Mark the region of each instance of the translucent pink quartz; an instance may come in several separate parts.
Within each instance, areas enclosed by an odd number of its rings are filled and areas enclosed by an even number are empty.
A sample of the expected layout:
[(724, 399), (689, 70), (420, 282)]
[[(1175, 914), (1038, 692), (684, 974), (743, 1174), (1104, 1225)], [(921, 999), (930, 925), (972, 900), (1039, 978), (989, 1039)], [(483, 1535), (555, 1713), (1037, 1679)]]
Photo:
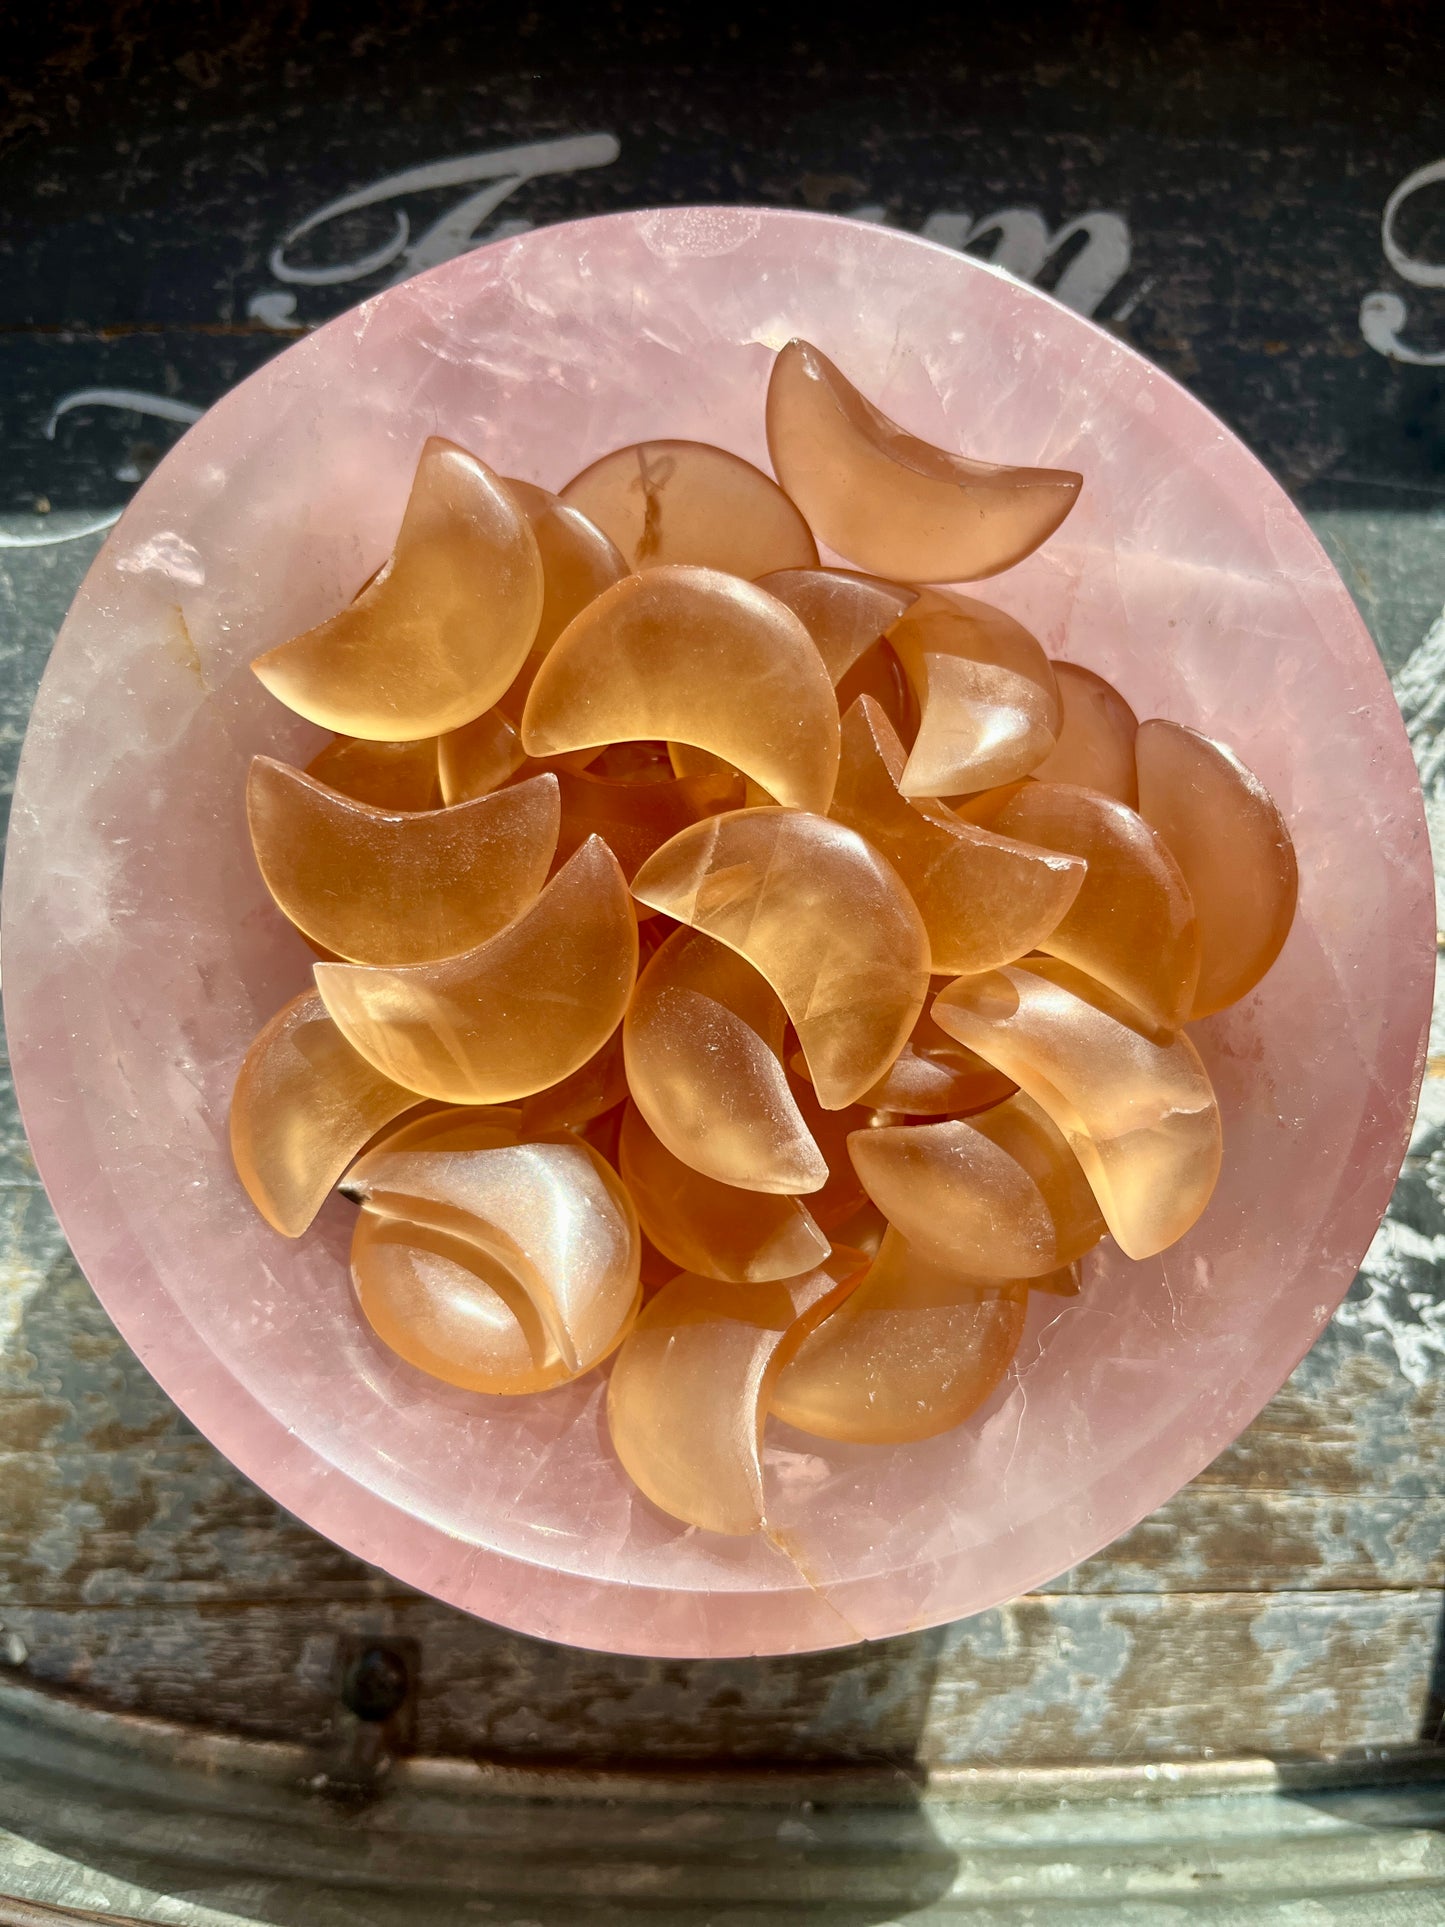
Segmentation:
[(325, 785), (357, 801), (388, 810), (431, 810), (441, 806), (443, 799), (439, 779), (437, 742), (429, 737), (409, 742), (373, 742), (346, 736), (336, 736), (306, 764), (306, 773)]
[(1247, 994), (1275, 962), (1292, 924), (1298, 892), (1298, 869), (1288, 829), (1267, 790), (1231, 750), (1183, 726), (1152, 719), (1140, 727), (1136, 748), (1141, 813), (1159, 834), (1181, 869), (1198, 917), (1201, 965), (1189, 1013), (1194, 1019), (1214, 1013)]
[(762, 1435), (771, 1389), (779, 1371), (816, 1323), (844, 1298), (868, 1263), (863, 1253), (835, 1249), (819, 1266), (799, 1276), (760, 1283), (725, 1283), (690, 1272), (675, 1277), (645, 1305), (611, 1369), (607, 1408), (611, 1441), (625, 1470), (647, 1497), (673, 1517), (705, 1530), (736, 1535), (753, 1533), (763, 1525)]
[(800, 1430), (824, 1438), (870, 1444), (902, 1443), (930, 1438), (965, 1422), (998, 1387), (1019, 1345), (1027, 1308), (1027, 1283), (968, 1277), (954, 1264), (938, 1263), (909, 1245), (896, 1229), (888, 1228), (868, 1271), (840, 1305), (806, 1337), (779, 1375), (768, 1402), (771, 1414)]
[(861, 1096), (886, 1070), (912, 1029), (928, 986), (928, 943), (923, 923), (893, 868), (856, 833), (817, 814), (761, 807), (713, 817), (675, 836), (638, 872), (632, 888), (639, 900), (726, 943), (759, 970), (776, 991), (796, 1030), (821, 1104), (839, 1110)]
[(965, 974), (1011, 962), (1035, 948), (1057, 927), (1079, 894), (1086, 868), (1081, 861), (964, 823), (942, 805), (922, 798), (912, 802), (899, 791), (906, 755), (886, 715), (871, 698), (861, 697), (843, 717), (840, 771), (830, 815), (867, 839), (895, 868), (911, 894), (926, 927), (934, 973)]
[(835, 687), (918, 597), (914, 589), (850, 572), (818, 569), (796, 569), (776, 572), (759, 578), (757, 585), (793, 609), (807, 627)]
[[(973, 1276), (1018, 1278), (1045, 1274), (1073, 1261), (1103, 1230), (1086, 1200), (1067, 1195), (1067, 1175), (1055, 1185), (1053, 1163), (1029, 1147), (1021, 1160), (1018, 1145), (981, 1128), (978, 1118), (876, 1128), (857, 1132), (848, 1140), (852, 1158), (869, 1196), (899, 1233), (928, 1258)], [(1064, 1207), (1064, 1223), (1056, 1221), (1052, 1198), (1042, 1187), (1046, 1180)], [(1078, 1245), (1082, 1220), (1090, 1234)], [(1074, 1190), (1088, 1191), (1080, 1174)]]
[(710, 569), (668, 565), (625, 579), (593, 602), (559, 639), (536, 677), (523, 715), (522, 738), (528, 753), (539, 758), (616, 741), (659, 738), (709, 751), (753, 778), (782, 804), (825, 810), (831, 799), (838, 763), (838, 718), (831, 680), (803, 622), (785, 605), (751, 584)]
[(1114, 687), (1089, 669), (1057, 660), (1053, 665), (1062, 711), (1062, 723), (1056, 745), (1031, 772), (1034, 781), (1072, 784), (1109, 795), (1130, 806), (1138, 807), (1138, 791), (1135, 769), (1135, 739), (1138, 726), (1134, 711)]
[(540, 486), (508, 477), (503, 485), (529, 521), (538, 548), (543, 574), (543, 602), (536, 633), (526, 658), (509, 687), (497, 699), (499, 708), (514, 722), (519, 720), (538, 667), (562, 631), (596, 596), (626, 575), (629, 567), (612, 541), (580, 511)]
[(247, 811), (254, 852), (265, 882), (279, 908), (312, 942), (340, 957), (359, 963), (401, 965), (425, 962), (473, 949), (513, 921), (538, 896), (552, 863), (561, 815), (557, 777), (548, 774), (450, 808), (408, 812), (386, 811), (352, 800), (272, 758), (255, 757), (247, 783)]
[(298, 1238), (312, 1222), (335, 1182), (375, 1133), (418, 1102), (416, 1094), (385, 1078), (347, 1043), (313, 991), (293, 999), (272, 1018), (252, 1042), (235, 1081), (229, 1117), (229, 1139), (234, 1166), (248, 1194), (266, 1221), (285, 1236)]
[(1199, 928), (1190, 891), (1177, 862), (1160, 836), (1138, 814), (1113, 798), (1065, 784), (1026, 783), (973, 816), (994, 831), (1085, 859), (1088, 873), (1067, 914), (1035, 946), (1079, 967), (1130, 1001), (1151, 1025), (1174, 1029), (1190, 1015), (1200, 964)]
[[(20, 769), (5, 865), (4, 1012), (27, 1133), (67, 1241), (124, 1338), (221, 1453), (312, 1530), (451, 1608), (529, 1636), (644, 1657), (631, 1672), (911, 1635), (1036, 1591), (1165, 1501), (1229, 1444), (1315, 1340), (1376, 1230), (1411, 1130), (1436, 963), (1433, 883), (1417, 774), (1378, 650), (1298, 511), (1237, 439), (1127, 345), (1028, 286), (900, 230), (787, 209), (647, 209), (516, 234), (379, 293), (357, 316), (304, 336), (219, 400), (143, 483), (91, 567), (50, 658)], [(1179, 1249), (1136, 1266), (1107, 1244), (1088, 1258), (1083, 1299), (1035, 1303), (1018, 1365), (974, 1419), (926, 1443), (878, 1450), (770, 1428), (769, 1532), (730, 1541), (675, 1525), (647, 1506), (607, 1446), (597, 1374), (531, 1399), (474, 1397), (402, 1364), (367, 1333), (343, 1275), (354, 1207), (332, 1198), (307, 1236), (287, 1241), (263, 1220), (232, 1173), (222, 1120), (235, 1070), (264, 1020), (306, 985), (302, 951), (257, 876), (239, 796), (254, 752), (304, 764), (324, 738), (276, 704), (245, 666), (250, 656), (339, 610), (394, 539), (422, 438), (436, 431), (550, 483), (579, 467), (579, 421), (597, 451), (666, 431), (720, 440), (763, 463), (762, 402), (780, 316), (865, 381), (880, 408), (944, 446), (1088, 471), (1084, 495), (1056, 537), (984, 595), (1116, 682), (1138, 707), (1226, 737), (1280, 801), (1300, 858), (1299, 927), (1254, 993), (1198, 1029), (1230, 1147), (1214, 1204)], [(871, 1206), (830, 1235), (855, 1246), (882, 1231)], [(615, 1111), (585, 1128), (604, 1154)], [(848, 1664), (799, 1661), (816, 1678)]]
[[(592, 1147), (564, 1132), (538, 1141), (520, 1141), (511, 1120), (451, 1114), (403, 1129), (361, 1158), (347, 1175), (346, 1188), (378, 1215), (476, 1247), (486, 1264), (481, 1276), (496, 1290), (498, 1265), (510, 1276), (530, 1304), (551, 1351), (571, 1375), (588, 1369), (610, 1350), (635, 1298), (639, 1282), (640, 1231), (630, 1198), (615, 1174)], [(407, 1308), (393, 1299), (393, 1318), (404, 1323)]]
[(311, 721), (352, 736), (380, 740), (432, 737), (468, 721), (496, 703), (522, 666), (537, 632), (543, 601), (542, 560), (529, 522), (501, 481), (483, 463), (452, 444), (432, 437), (424, 447), (391, 561), (351, 604), (324, 623), (255, 659), (251, 667), (273, 695)]
[(340, 1031), (378, 1070), (421, 1095), (454, 1104), (494, 1104), (541, 1091), (579, 1068), (599, 1049), (620, 1021), (636, 975), (637, 929), (626, 881), (607, 846), (594, 837), (583, 846), (516, 921), (475, 949), (435, 963), (389, 968), (323, 962), (315, 967), (317, 987)]
[(704, 442), (662, 439), (629, 445), (604, 456), (565, 485), (561, 498), (604, 530), (622, 553), (630, 570), (645, 570), (676, 563), (701, 565), (748, 579), (778, 570), (816, 567), (818, 558), (814, 540), (802, 515), (772, 479), (744, 459)]
[(1062, 715), (1053, 667), (1030, 632), (1002, 611), (982, 602), (933, 590), (925, 592), (889, 633), (889, 641), (912, 685), (921, 717), (900, 785), (904, 796), (937, 798), (1001, 785), (1026, 776), (1055, 746)]
[(1191, 1041), (1181, 1033), (1160, 1043), (1132, 1028), (1117, 1015), (1023, 965), (957, 981), (935, 999), (932, 1009), (938, 1025), (1015, 1080), (1055, 1122), (1084, 1170), (1112, 1236), (1128, 1256), (1141, 1260), (1163, 1250), (1190, 1229), (1207, 1205), (1219, 1173), (1222, 1145), (1219, 1112), (1210, 1080)]
[(624, 1022), (623, 1034), (628, 1083), (638, 1110), (667, 1149), (691, 1168), (721, 1183), (749, 1190), (794, 1194), (817, 1192), (825, 1184), (829, 1170), (790, 1090), (781, 1057), (786, 1017), (777, 995), (761, 975), (737, 953), (699, 932), (684, 928), (673, 933), (642, 970)]
[(623, 1113), (618, 1165), (647, 1237), (676, 1268), (735, 1282), (762, 1282), (791, 1276), (818, 1265), (826, 1255), (830, 1244), (800, 1199), (729, 1186), (699, 1172), (675, 1157), (652, 1132), (634, 1102)]

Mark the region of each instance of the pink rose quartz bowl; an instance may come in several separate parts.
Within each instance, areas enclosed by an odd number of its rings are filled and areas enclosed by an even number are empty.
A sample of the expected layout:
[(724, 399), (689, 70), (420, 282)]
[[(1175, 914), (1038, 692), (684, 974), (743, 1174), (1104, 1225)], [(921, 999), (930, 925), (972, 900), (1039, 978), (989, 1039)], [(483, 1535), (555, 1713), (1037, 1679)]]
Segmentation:
[[(928, 1626), (1005, 1602), (1091, 1555), (1177, 1491), (1241, 1431), (1305, 1353), (1348, 1287), (1397, 1177), (1417, 1094), (1431, 989), (1435, 915), (1417, 779), (1386, 676), (1346, 591), (1288, 498), (1242, 445), (1182, 389), (1096, 326), (976, 261), (880, 227), (780, 211), (674, 209), (556, 226), (488, 246), (385, 293), (296, 344), (218, 403), (142, 487), (91, 570), (55, 646), (21, 759), (4, 890), (5, 1000), (17, 1085), (37, 1165), (78, 1259), (125, 1338), (173, 1399), (244, 1473), (310, 1526), (419, 1589), (525, 1633), (612, 1651), (696, 1657), (809, 1650)], [(975, 590), (1026, 623), (1050, 651), (1111, 677), (1137, 708), (1219, 734), (1262, 776), (1290, 821), (1302, 870), (1299, 914), (1281, 960), (1249, 1000), (1196, 1030), (1225, 1114), (1226, 1160), (1216, 1197), (1194, 1232), (1159, 1260), (1133, 1264), (1104, 1246), (1073, 1302), (1036, 1295), (1014, 1373), (973, 1422), (922, 1445), (887, 1449), (835, 1446), (771, 1424), (766, 1448), (771, 1536), (732, 1540), (681, 1527), (633, 1491), (609, 1450), (602, 1375), (534, 1399), (487, 1399), (430, 1382), (380, 1349), (354, 1310), (346, 1269), (352, 1206), (335, 1199), (297, 1243), (266, 1228), (232, 1174), (225, 1130), (230, 1083), (252, 1033), (308, 980), (310, 955), (270, 904), (251, 859), (242, 800), (247, 762), (258, 750), (303, 763), (323, 739), (264, 693), (248, 660), (342, 605), (386, 556), (423, 438), (449, 436), (500, 470), (555, 487), (609, 448), (651, 436), (703, 438), (765, 465), (764, 397), (773, 352), (795, 334), (812, 340), (912, 432), (984, 457), (1081, 469), (1082, 501), (1041, 553)]]

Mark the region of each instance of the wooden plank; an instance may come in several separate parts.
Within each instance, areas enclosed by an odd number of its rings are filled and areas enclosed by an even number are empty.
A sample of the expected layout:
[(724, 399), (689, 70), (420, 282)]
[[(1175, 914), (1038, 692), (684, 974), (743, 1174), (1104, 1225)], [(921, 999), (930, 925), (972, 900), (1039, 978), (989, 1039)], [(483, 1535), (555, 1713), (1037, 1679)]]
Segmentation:
[(80, 1692), (90, 1704), (324, 1747), (346, 1720), (338, 1689), (338, 1642), (414, 1640), (419, 1652), (415, 1745), (425, 1753), (589, 1762), (894, 1760), (940, 1766), (1180, 1760), (1244, 1754), (1309, 1755), (1407, 1743), (1420, 1737), (1437, 1630), (1438, 1600), (1428, 1593), (1376, 1591), (1317, 1594), (1146, 1594), (1034, 1596), (948, 1628), (860, 1648), (786, 1658), (680, 1663), (606, 1656), (552, 1646), (485, 1625), (418, 1596), (394, 1595), (366, 1603), (323, 1600), (3, 1608), (0, 1647), (24, 1658), (14, 1677)]

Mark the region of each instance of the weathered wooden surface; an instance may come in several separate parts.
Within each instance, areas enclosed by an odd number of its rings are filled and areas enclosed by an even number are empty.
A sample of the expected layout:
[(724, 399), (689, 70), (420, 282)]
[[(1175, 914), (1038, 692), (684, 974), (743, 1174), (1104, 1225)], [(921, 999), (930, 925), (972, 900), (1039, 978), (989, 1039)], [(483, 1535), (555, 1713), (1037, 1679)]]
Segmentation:
[[(617, 159), (526, 181), (488, 220), (537, 220), (651, 200), (736, 197), (868, 209), (957, 240), (998, 210), (1041, 209), (1046, 230), (1088, 214), (1086, 305), (1198, 389), (1287, 475), (1362, 606), (1400, 690), (1432, 788), (1445, 701), (1445, 632), (1428, 637), (1445, 595), (1445, 491), (1439, 369), (1383, 354), (1362, 331), (1360, 303), (1374, 289), (1406, 295), (1419, 353), (1445, 343), (1445, 296), (1413, 289), (1380, 255), (1380, 209), (1408, 171), (1445, 150), (1434, 46), (1400, 9), (1374, 35), (1303, 48), (1293, 69), (1272, 68), (1255, 45), (1143, 39), (1123, 27), (1085, 59), (1076, 40), (1012, 41), (1001, 26), (930, 48), (925, 31), (844, 71), (828, 111), (797, 121), (797, 79), (820, 54), (805, 32), (741, 103), (723, 35), (711, 69), (678, 42), (619, 33), (606, 83), (490, 21), (467, 56), (445, 8), (388, 27), (364, 63), (346, 35), (329, 42), (335, 73), (303, 45), (284, 74), (257, 65), (291, 30), (266, 11), (203, 54), (186, 38), (77, 42), (0, 115), (17, 216), (0, 240), (33, 270), (0, 277), (0, 384), (12, 515), (0, 523), (0, 756), (5, 790), (47, 646), (98, 535), (52, 539), (115, 506), (180, 424), (84, 391), (122, 388), (198, 405), (285, 343), (289, 324), (321, 319), (399, 273), (471, 186), (393, 193), (294, 246), (295, 261), (346, 263), (387, 240), (398, 207), (410, 214), (413, 255), (323, 284), (276, 281), (267, 254), (326, 199), (403, 168), (543, 138), (610, 132)], [(105, 1705), (324, 1747), (338, 1720), (338, 1646), (373, 1639), (417, 1642), (416, 1743), (425, 1751), (518, 1759), (1072, 1762), (1326, 1753), (1438, 1736), (1445, 1707), (1440, 1645), (1445, 1437), (1445, 1077), (1434, 1076), (1390, 1219), (1341, 1315), (1262, 1417), (1191, 1489), (1045, 1594), (937, 1633), (808, 1658), (679, 1666), (566, 1652), (461, 1618), (361, 1566), (285, 1516), (221, 1461), (157, 1391), (110, 1328), (56, 1233), (8, 1099), (0, 1102), (0, 1668)], [(1402, 233), (1417, 252), (1445, 255), (1419, 203)], [(128, 90), (99, 131), (86, 117), (120, 70)], [(1009, 256), (1006, 222), (970, 244)], [(1035, 265), (1046, 280), (1068, 269), (1062, 254)]]

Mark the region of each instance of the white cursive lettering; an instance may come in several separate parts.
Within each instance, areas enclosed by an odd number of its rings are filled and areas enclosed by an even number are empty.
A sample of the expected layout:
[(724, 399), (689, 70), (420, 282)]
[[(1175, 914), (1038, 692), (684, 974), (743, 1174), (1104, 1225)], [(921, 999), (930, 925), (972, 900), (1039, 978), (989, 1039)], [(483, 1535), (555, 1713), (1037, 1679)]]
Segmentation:
[[(1445, 288), (1445, 264), (1409, 254), (1397, 236), (1397, 220), (1406, 202), (1425, 187), (1445, 183), (1445, 159), (1419, 167), (1398, 184), (1386, 202), (1381, 221), (1381, 247), (1387, 263), (1403, 281), (1416, 288)], [(1401, 338), (1410, 318), (1407, 304), (1398, 293), (1378, 289), (1366, 295), (1360, 304), (1359, 325), (1363, 339), (1374, 351), (1406, 365), (1445, 366), (1445, 350), (1431, 351), (1412, 347)]]

